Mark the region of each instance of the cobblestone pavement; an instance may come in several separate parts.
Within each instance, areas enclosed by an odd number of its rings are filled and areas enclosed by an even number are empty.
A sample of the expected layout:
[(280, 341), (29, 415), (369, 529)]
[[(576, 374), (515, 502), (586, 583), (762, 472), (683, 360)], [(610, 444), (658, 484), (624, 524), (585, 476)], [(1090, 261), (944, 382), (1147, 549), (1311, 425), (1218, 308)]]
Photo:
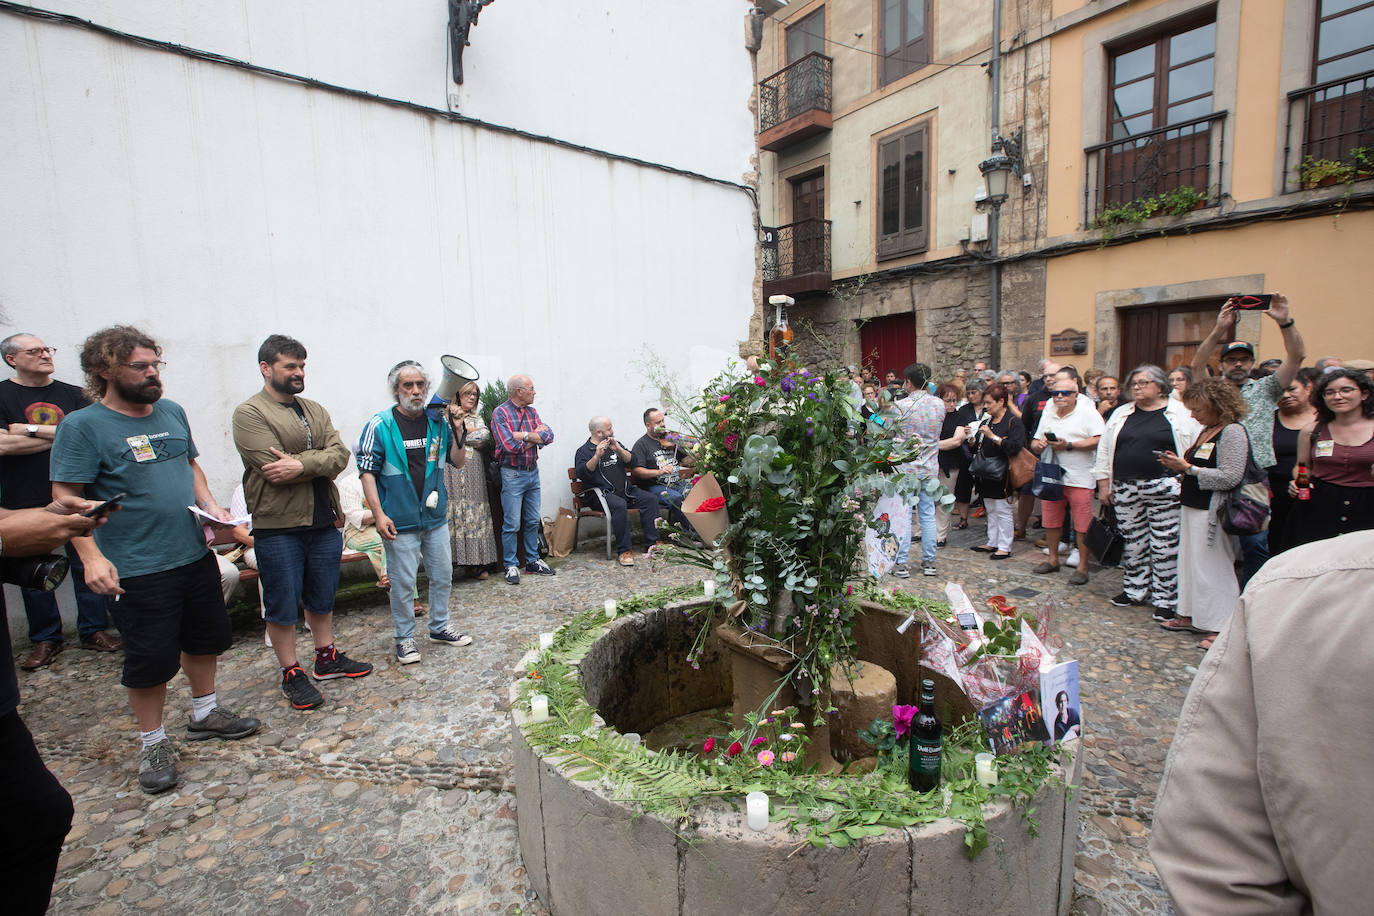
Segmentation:
[[(190, 698), (183, 677), (173, 681), (166, 725), (179, 746), (181, 783), (158, 797), (143, 796), (136, 782), (137, 732), (119, 685), (119, 657), (76, 650), (64, 652), (48, 670), (21, 674), (22, 712), (46, 760), (76, 801), (76, 817), (60, 863), (51, 911), (111, 914), (156, 910), (217, 913), (253, 912), (273, 903), (292, 913), (545, 913), (527, 883), (518, 851), (503, 699), (515, 664), (529, 643), (573, 612), (611, 598), (691, 580), (692, 570), (616, 567), (589, 541), (559, 567), (554, 578), (528, 577), (516, 588), (494, 577), (454, 585), (455, 619), (476, 641), (462, 650), (420, 640), (423, 662), (402, 668), (391, 658), (390, 615), (374, 587), (360, 582), (347, 591), (336, 621), (338, 646), (378, 666), (370, 678), (322, 683), (326, 705), (304, 714), (288, 707), (278, 689), (279, 671), (251, 613), (237, 617), (234, 647), (220, 659), (220, 702), (264, 720), (262, 732), (241, 742), (181, 741)], [(1068, 569), (1048, 578), (1031, 574), (1040, 552), (1020, 542), (1011, 561), (994, 563), (964, 548), (983, 540), (980, 521), (940, 550), (940, 577), (909, 579), (901, 585), (914, 593), (937, 594), (948, 576), (963, 582), (975, 599), (996, 592), (1034, 602), (1044, 589), (1059, 602), (1058, 627), (1080, 664), (1086, 747), (1075, 913), (1172, 913), (1145, 849), (1155, 790), (1179, 709), (1200, 653), (1191, 640), (1159, 631), (1141, 609), (1115, 609), (1106, 600), (1119, 589), (1119, 574), (1102, 572), (1084, 589), (1067, 586)]]

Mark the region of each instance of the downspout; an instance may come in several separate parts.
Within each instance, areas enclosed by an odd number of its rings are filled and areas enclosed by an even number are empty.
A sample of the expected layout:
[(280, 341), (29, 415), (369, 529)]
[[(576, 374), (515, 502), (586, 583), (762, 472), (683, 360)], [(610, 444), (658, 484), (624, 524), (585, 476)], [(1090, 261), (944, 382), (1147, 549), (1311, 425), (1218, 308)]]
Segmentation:
[[(989, 365), (1001, 370), (1001, 299), (1000, 292), (1001, 272), (998, 254), (1000, 223), (1000, 203), (991, 206), (989, 229), (990, 284), (989, 317), (990, 326), (989, 339)], [(992, 82), (991, 107), (991, 136), (994, 147), (1000, 134), (1000, 107), (1001, 65), (1000, 36), (1002, 28), (1002, 16), (1003, 0), (993, 0), (992, 51), (989, 66), (989, 76)]]

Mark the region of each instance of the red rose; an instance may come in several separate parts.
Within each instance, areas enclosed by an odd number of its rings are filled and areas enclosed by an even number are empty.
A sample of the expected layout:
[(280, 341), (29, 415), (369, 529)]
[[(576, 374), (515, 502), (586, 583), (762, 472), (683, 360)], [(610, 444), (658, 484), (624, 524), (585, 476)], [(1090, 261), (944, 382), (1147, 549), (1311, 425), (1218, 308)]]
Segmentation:
[(714, 748), (715, 742), (714, 737), (708, 737), (703, 745), (702, 754), (710, 754)]
[(712, 512), (722, 510), (725, 506), (725, 499), (722, 497), (713, 497), (703, 501), (694, 511), (699, 512)]
[(738, 741), (734, 741), (727, 749), (726, 753), (729, 758), (737, 755), (743, 750), (741, 743)]

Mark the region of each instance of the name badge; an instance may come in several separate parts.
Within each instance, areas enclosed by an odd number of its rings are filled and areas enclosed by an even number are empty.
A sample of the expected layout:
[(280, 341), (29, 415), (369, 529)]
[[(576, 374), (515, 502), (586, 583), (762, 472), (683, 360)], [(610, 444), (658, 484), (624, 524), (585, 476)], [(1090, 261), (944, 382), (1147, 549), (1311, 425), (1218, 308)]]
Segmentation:
[(157, 455), (151, 445), (148, 435), (138, 435), (125, 438), (136, 461), (142, 463), (156, 460)]
[(1321, 440), (1316, 443), (1315, 452), (1315, 456), (1321, 458), (1329, 458), (1333, 456), (1334, 452), (1334, 440)]
[(1194, 454), (1195, 458), (1203, 460), (1211, 458), (1214, 448), (1214, 442), (1209, 441), (1196, 447)]

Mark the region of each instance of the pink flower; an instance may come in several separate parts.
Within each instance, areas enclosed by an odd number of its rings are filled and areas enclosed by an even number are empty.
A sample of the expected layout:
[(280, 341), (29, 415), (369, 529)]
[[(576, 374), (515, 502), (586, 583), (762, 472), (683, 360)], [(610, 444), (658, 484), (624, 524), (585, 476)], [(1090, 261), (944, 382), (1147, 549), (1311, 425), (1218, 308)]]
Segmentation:
[(774, 754), (772, 751), (764, 749), (757, 754), (757, 760), (764, 766), (770, 766), (774, 761)]
[(786, 752), (782, 754), (780, 759), (785, 763), (789, 763), (795, 760), (797, 756), (795, 752)]
[(729, 758), (737, 755), (743, 750), (741, 743), (738, 741), (733, 741), (727, 749), (726, 753)]
[(720, 403), (724, 403), (730, 400), (730, 395), (721, 395), (718, 399)]
[(756, 376), (753, 381), (758, 386), (763, 387), (767, 385), (766, 380), (761, 377)]
[(912, 720), (918, 710), (918, 706), (906, 705), (894, 705), (892, 709), (895, 731), (898, 738), (904, 737), (910, 728)]
[(752, 751), (753, 748), (765, 743), (766, 739), (764, 736), (756, 736), (750, 743), (749, 747)]
[(703, 745), (702, 754), (710, 754), (713, 750), (715, 745), (715, 741), (714, 737), (708, 737)]
[(732, 452), (735, 448), (739, 437), (735, 432), (727, 435), (724, 441), (724, 446), (726, 450)]

